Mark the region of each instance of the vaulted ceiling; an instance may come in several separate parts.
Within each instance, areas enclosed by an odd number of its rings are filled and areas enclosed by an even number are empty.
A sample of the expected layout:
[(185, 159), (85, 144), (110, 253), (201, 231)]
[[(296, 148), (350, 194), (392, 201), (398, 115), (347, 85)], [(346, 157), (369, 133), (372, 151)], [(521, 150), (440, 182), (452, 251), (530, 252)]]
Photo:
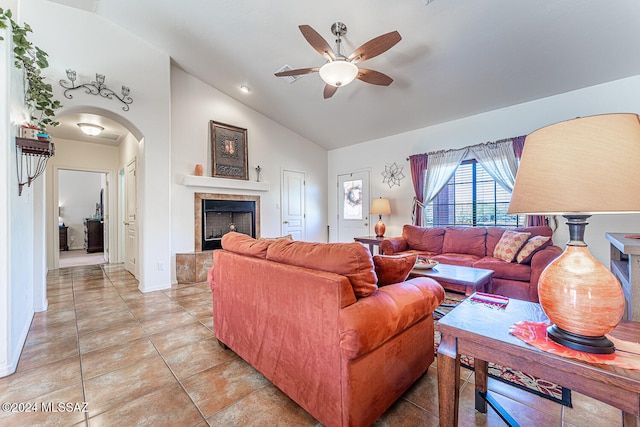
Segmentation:
[[(631, 76), (640, 74), (640, 10), (636, 0), (597, 1), (593, 0), (520, 1), (506, 0), (435, 0), (425, 5), (426, 0), (352, 0), (348, 1), (252, 0), (221, 1), (187, 0), (179, 2), (172, 0), (52, 0), (57, 2), (86, 9), (112, 21), (168, 53), (176, 65), (219, 90), (327, 149), (342, 147)], [(349, 29), (342, 42), (347, 54), (374, 37), (397, 29), (403, 39), (387, 52), (360, 65), (392, 76), (394, 82), (388, 87), (371, 85), (358, 80), (338, 90), (332, 98), (325, 100), (322, 95), (324, 84), (317, 73), (306, 75), (291, 84), (273, 74), (286, 64), (293, 68), (319, 67), (326, 61), (304, 39), (298, 28), (302, 24), (311, 25), (332, 47), (334, 39), (329, 27), (336, 21), (344, 22)], [(239, 90), (244, 83), (252, 90), (247, 95)]]

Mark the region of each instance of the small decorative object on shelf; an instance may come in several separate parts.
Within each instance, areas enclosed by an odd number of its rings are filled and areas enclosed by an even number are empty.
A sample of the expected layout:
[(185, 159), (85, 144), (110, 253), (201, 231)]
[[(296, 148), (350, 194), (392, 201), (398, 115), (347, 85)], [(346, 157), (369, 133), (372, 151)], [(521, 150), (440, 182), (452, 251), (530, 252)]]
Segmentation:
[(395, 163), (385, 165), (385, 170), (382, 174), (384, 178), (383, 179), (383, 183), (387, 183), (391, 189), (395, 185), (400, 186), (400, 181), (405, 177), (403, 173), (403, 166), (399, 166)]
[(75, 70), (67, 69), (66, 74), (69, 81), (63, 79), (58, 82), (65, 89), (63, 93), (66, 98), (70, 99), (74, 98), (69, 92), (77, 89), (84, 88), (87, 94), (99, 95), (108, 99), (117, 99), (125, 105), (121, 108), (125, 111), (129, 111), (129, 105), (132, 104), (133, 100), (130, 95), (130, 87), (122, 85), (121, 95), (116, 94), (113, 90), (109, 89), (105, 84), (106, 76), (103, 74), (96, 73), (96, 80), (89, 83), (80, 84), (76, 86), (75, 82), (77, 78), (77, 74)]
[(262, 169), (259, 165), (255, 168), (257, 176), (256, 177), (256, 181), (259, 182), (261, 181), (261, 173)]
[(201, 164), (196, 164), (195, 166), (194, 175), (197, 176), (203, 176), (203, 165)]
[(19, 196), (21, 195), (23, 187), (26, 183), (29, 187), (32, 181), (40, 175), (46, 170), (46, 165), (48, 158), (54, 156), (54, 145), (49, 139), (43, 140), (16, 137), (16, 156), (17, 172), (19, 191)]

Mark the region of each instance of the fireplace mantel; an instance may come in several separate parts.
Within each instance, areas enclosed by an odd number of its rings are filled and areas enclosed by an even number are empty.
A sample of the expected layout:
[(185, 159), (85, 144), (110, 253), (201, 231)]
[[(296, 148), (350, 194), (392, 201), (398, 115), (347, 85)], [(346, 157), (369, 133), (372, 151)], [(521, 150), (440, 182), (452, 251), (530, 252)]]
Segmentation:
[(203, 187), (218, 188), (263, 191), (270, 191), (270, 184), (266, 182), (258, 182), (254, 181), (230, 179), (209, 177), (205, 176), (185, 175), (183, 178), (183, 185), (194, 187)]

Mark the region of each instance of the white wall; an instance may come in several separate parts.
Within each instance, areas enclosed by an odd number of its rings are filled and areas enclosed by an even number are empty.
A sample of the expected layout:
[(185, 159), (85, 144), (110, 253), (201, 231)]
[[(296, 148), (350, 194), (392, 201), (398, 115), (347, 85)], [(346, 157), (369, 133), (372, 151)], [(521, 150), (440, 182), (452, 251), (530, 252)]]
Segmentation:
[[(326, 241), (327, 209), (327, 192), (325, 184), (327, 180), (327, 154), (326, 150), (211, 87), (176, 67), (171, 68), (172, 100), (172, 151), (171, 155), (172, 231), (172, 277), (175, 277), (175, 253), (194, 252), (194, 193), (199, 192), (231, 194), (258, 194), (261, 198), (261, 235), (274, 237), (281, 234), (280, 207), (281, 202), (280, 180), (282, 168), (307, 172), (306, 201), (306, 238), (310, 241)], [(211, 176), (211, 156), (209, 134), (209, 120), (221, 122), (247, 129), (249, 174), (250, 180), (256, 180), (255, 166), (260, 165), (262, 169), (261, 180), (270, 184), (270, 192), (261, 192), (204, 187), (187, 187), (181, 184), (184, 175), (192, 175), (196, 164), (204, 165), (204, 176)]]
[[(368, 142), (329, 152), (328, 188), (334, 189), (338, 174), (365, 168), (372, 168), (371, 196), (389, 197), (393, 214), (385, 219), (388, 236), (400, 235), (404, 224), (410, 223), (413, 192), (409, 163), (406, 159), (409, 155), (444, 149), (457, 148), (531, 133), (537, 129), (557, 122), (581, 116), (618, 112), (640, 113), (640, 76), (624, 79), (518, 105)], [(594, 256), (605, 265), (609, 266), (609, 245), (604, 236), (606, 232), (640, 232), (640, 215), (604, 215), (591, 217), (585, 238)], [(385, 164), (394, 162), (404, 167), (405, 178), (399, 187), (390, 188), (381, 182)], [(336, 240), (337, 194), (329, 197), (330, 240)], [(568, 231), (563, 219), (559, 217), (559, 226), (554, 236), (554, 243), (563, 247), (568, 239)], [(631, 173), (640, 173), (639, 169)]]
[[(140, 289), (146, 292), (171, 286), (170, 270), (158, 268), (171, 263), (171, 250), (170, 215), (171, 209), (170, 178), (171, 174), (170, 147), (170, 58), (164, 53), (115, 24), (91, 13), (43, 0), (22, 0), (20, 4), (23, 10), (24, 19), (34, 30), (32, 41), (49, 54), (50, 67), (45, 70), (45, 75), (50, 78), (56, 97), (63, 101), (64, 107), (58, 114), (63, 115), (69, 112), (87, 111), (89, 107), (98, 108), (110, 113), (109, 117), (125, 125), (139, 141), (138, 174), (139, 271)], [(66, 78), (66, 68), (73, 68), (78, 74), (78, 84), (95, 79), (96, 72), (106, 75), (106, 85), (116, 90), (123, 84), (130, 86), (133, 103), (128, 111), (122, 111), (122, 103), (77, 91), (73, 93), (73, 99), (65, 99), (58, 81)], [(57, 205), (48, 207), (52, 212)]]
[(96, 207), (96, 203), (99, 203), (104, 174), (93, 172), (70, 170), (59, 170), (58, 177), (58, 199), (61, 212), (60, 220), (66, 224), (69, 228), (67, 238), (70, 249), (83, 249), (84, 245), (84, 219), (95, 215)]
[[(10, 374), (15, 370), (35, 309), (46, 307), (46, 302), (42, 300), (44, 283), (43, 258), (45, 244), (39, 233), (44, 226), (42, 212), (44, 193), (41, 177), (29, 187), (25, 186), (21, 196), (18, 196), (18, 186), (15, 139), (18, 125), (28, 114), (24, 108), (23, 95), (23, 74), (13, 66), (11, 31), (1, 30), (4, 41), (0, 42), (0, 134), (4, 142), (0, 151), (0, 377)], [(17, 11), (17, 1), (1, 1), (0, 6)], [(39, 296), (35, 302), (34, 292)], [(19, 19), (16, 12), (13, 19)]]

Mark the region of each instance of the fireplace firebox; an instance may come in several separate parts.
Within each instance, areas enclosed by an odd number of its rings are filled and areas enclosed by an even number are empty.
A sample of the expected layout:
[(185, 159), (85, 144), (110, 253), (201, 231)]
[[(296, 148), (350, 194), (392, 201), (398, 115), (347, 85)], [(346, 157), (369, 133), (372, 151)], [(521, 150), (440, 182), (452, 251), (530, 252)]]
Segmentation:
[(220, 249), (222, 236), (227, 233), (233, 231), (245, 234), (255, 238), (255, 201), (219, 200), (203, 200), (203, 223), (202, 228), (203, 232), (203, 236), (202, 246), (203, 250)]

